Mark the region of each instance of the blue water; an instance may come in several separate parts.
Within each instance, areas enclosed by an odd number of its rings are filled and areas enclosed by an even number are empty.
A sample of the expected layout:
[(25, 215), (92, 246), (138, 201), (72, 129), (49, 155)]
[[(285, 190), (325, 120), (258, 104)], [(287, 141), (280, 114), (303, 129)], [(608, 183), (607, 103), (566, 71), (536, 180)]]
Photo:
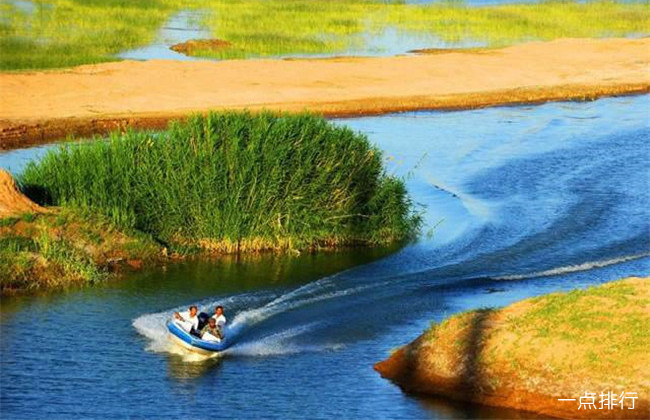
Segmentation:
[[(254, 259), (189, 262), (131, 275), (105, 285), (41, 297), (3, 298), (0, 322), (0, 403), (3, 418), (68, 418), (73, 417), (132, 418), (334, 418), (530, 418), (530, 414), (410, 396), (376, 374), (371, 365), (387, 356), (390, 350), (417, 337), (431, 323), (460, 311), (490, 305), (497, 306), (548, 292), (590, 286), (629, 275), (650, 275), (650, 147), (650, 95), (579, 103), (559, 103), (530, 107), (509, 107), (457, 112), (421, 112), (335, 121), (366, 133), (383, 151), (390, 171), (407, 177), (408, 190), (421, 206), (428, 227), (419, 241), (387, 256), (386, 250)], [(219, 359), (198, 360), (169, 343), (163, 325), (174, 310), (196, 302), (206, 309), (220, 302), (230, 320), (227, 334), (237, 343)], [(2, 167), (11, 160), (5, 153)]]
[(22, 172), (29, 162), (40, 158), (49, 150), (58, 147), (56, 143), (52, 144), (48, 144), (36, 146), (24, 149), (18, 149), (7, 151), (0, 151), (0, 168), (5, 169), (14, 174), (18, 174)]

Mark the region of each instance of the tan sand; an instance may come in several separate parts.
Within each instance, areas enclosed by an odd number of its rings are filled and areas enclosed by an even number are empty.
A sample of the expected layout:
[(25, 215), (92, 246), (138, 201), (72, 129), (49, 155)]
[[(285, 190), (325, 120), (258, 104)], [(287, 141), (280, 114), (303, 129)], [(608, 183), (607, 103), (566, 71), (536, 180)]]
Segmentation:
[(129, 61), (82, 66), (67, 70), (0, 74), (0, 148), (9, 148), (54, 139), (70, 134), (91, 134), (125, 126), (146, 127), (163, 127), (169, 119), (211, 109), (267, 109), (292, 111), (309, 110), (331, 116), (370, 114), (421, 109), (462, 109), (502, 104), (535, 103), (553, 100), (594, 98), (598, 96), (650, 92), (650, 38), (640, 39), (568, 39), (524, 44), (497, 50), (455, 52), (392, 57), (282, 60), (240, 60), (216, 62), (179, 62), (159, 60), (140, 62)]
[(12, 176), (6, 171), (0, 169), (0, 218), (20, 215), (24, 213), (35, 213), (46, 212), (47, 210), (33, 202), (19, 191)]
[[(650, 354), (647, 350), (649, 339), (643, 332), (650, 319), (650, 278), (633, 278), (603, 284), (572, 299), (562, 299), (563, 292), (520, 301), (501, 309), (473, 311), (455, 315), (433, 327), (374, 366), (375, 370), (407, 392), (430, 395), (486, 405), (524, 410), (558, 418), (579, 419), (650, 419)], [(600, 408), (600, 392), (637, 396), (634, 400), (626, 399), (623, 410), (620, 405)], [(591, 391), (598, 395), (594, 408), (580, 407), (580, 397)], [(576, 401), (558, 401), (572, 397)]]

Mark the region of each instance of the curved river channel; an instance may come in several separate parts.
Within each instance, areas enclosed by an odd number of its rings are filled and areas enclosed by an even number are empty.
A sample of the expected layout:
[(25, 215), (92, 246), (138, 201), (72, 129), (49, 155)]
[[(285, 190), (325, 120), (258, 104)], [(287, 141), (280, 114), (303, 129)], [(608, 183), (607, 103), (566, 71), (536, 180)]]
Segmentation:
[[(430, 324), (457, 312), (479, 307), (504, 305), (534, 295), (592, 285), (630, 275), (650, 275), (650, 96), (635, 96), (584, 103), (564, 103), (455, 112), (422, 112), (335, 121), (363, 132), (384, 151), (390, 171), (406, 176), (411, 195), (421, 207), (428, 225), (419, 241), (400, 249), (360, 250), (294, 257), (233, 258), (172, 264), (94, 287), (37, 297), (3, 298), (0, 322), (0, 405), (3, 418), (161, 418), (426, 418), (525, 417), (529, 414), (406, 395), (373, 371), (372, 364), (386, 357), (391, 350), (414, 339)], [(220, 358), (200, 361), (183, 354), (167, 340), (164, 324), (172, 312), (195, 302), (207, 309), (218, 303), (225, 306), (230, 326), (227, 334), (238, 342)], [(36, 157), (42, 148), (0, 154), (0, 165), (18, 172), (26, 160)]]

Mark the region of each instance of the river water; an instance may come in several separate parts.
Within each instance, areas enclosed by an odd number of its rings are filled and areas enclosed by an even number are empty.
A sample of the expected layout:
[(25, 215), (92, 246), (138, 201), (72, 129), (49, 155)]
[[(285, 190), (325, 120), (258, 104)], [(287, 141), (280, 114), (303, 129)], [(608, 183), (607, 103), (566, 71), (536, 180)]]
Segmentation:
[[(194, 417), (251, 418), (530, 418), (530, 414), (406, 395), (372, 371), (372, 364), (388, 356), (390, 350), (417, 337), (428, 325), (457, 312), (479, 307), (503, 305), (529, 296), (597, 284), (625, 276), (650, 274), (650, 171), (649, 167), (650, 95), (580, 103), (564, 103), (455, 112), (421, 112), (335, 121), (363, 132), (384, 150), (390, 172), (406, 176), (410, 193), (421, 207), (428, 225), (420, 240), (397, 251), (386, 249), (348, 251), (316, 255), (192, 261), (130, 275), (122, 280), (70, 292), (35, 297), (3, 298), (0, 322), (0, 405), (3, 418), (69, 418), (73, 416), (109, 418)], [(216, 304), (224, 304), (229, 321), (228, 336), (237, 343), (220, 358), (199, 361), (169, 343), (163, 325), (173, 311), (193, 303), (207, 309)], [(29, 158), (29, 151), (0, 154), (0, 165), (19, 172), (16, 162)]]

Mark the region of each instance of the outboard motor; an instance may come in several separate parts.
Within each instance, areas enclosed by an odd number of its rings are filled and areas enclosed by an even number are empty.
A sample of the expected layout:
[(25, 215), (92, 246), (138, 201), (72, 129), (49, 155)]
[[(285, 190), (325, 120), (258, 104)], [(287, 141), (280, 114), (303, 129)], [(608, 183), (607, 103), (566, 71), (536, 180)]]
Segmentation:
[(203, 327), (207, 324), (210, 317), (210, 315), (204, 312), (202, 312), (198, 314), (198, 331), (201, 331)]

